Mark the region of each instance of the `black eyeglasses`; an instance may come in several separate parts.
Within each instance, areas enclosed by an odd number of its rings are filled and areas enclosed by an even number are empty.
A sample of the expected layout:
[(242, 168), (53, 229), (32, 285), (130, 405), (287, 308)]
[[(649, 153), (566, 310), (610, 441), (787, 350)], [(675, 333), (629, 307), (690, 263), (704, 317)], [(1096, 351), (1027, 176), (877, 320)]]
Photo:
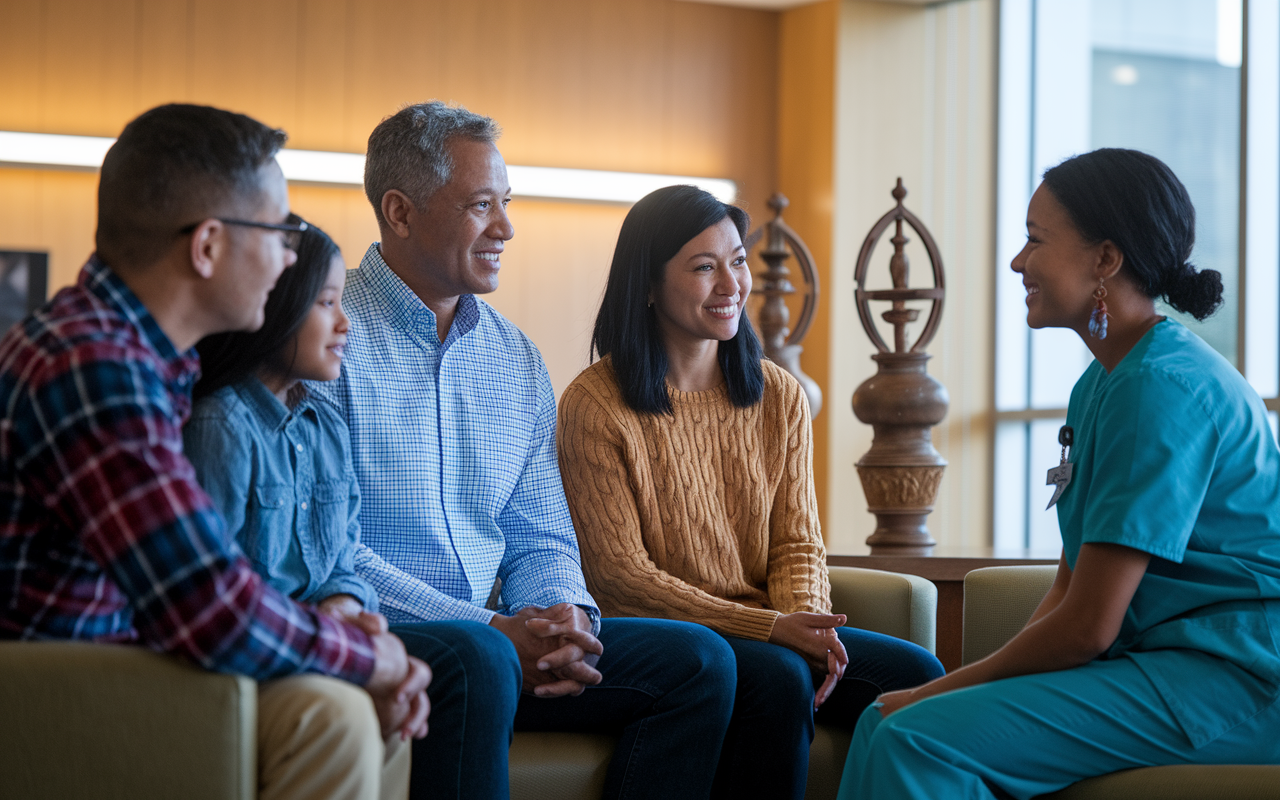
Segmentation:
[[(290, 250), (297, 252), (301, 242), (302, 235), (309, 227), (308, 223), (291, 214), (288, 222), (277, 224), (235, 219), (215, 218), (224, 224), (251, 227), (283, 232), (284, 245)], [(178, 231), (179, 234), (191, 234), (205, 220), (201, 221), (189, 224)]]

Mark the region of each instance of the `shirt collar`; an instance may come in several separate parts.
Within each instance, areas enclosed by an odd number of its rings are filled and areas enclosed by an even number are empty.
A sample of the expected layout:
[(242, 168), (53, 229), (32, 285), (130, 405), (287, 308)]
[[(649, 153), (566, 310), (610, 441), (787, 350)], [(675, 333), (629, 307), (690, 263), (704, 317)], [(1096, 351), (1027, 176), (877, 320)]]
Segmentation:
[(94, 253), (83, 268), (78, 281), (80, 285), (126, 319), (137, 330), (141, 332), (141, 337), (169, 367), (169, 379), (189, 389), (194, 383), (199, 371), (199, 359), (194, 347), (180, 354), (144, 304), (122, 279)]
[(257, 377), (250, 377), (235, 385), (235, 392), (266, 429), (276, 431), (282, 430), (295, 418), (307, 412), (315, 414), (310, 396), (304, 397), (298, 405), (291, 409), (283, 403)]
[(360, 265), (361, 271), (367, 273), (370, 287), (385, 305), (388, 321), (394, 326), (423, 338), (440, 347), (442, 351), (475, 328), (479, 319), (478, 301), (473, 294), (461, 295), (450, 330), (443, 344), (439, 343), (436, 315), (401, 279), (385, 261), (381, 254), (379, 243), (375, 241), (368, 249)]

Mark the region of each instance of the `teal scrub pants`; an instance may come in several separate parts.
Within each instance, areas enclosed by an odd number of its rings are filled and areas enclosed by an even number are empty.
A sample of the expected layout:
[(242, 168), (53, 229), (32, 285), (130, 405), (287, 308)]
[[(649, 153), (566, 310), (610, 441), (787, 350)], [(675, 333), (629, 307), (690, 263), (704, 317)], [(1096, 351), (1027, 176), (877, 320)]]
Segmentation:
[[(1011, 678), (927, 698), (883, 719), (876, 704), (862, 713), (853, 737), (839, 791), (839, 800), (951, 800), (996, 798), (992, 785), (1020, 800), (1057, 790), (1082, 779), (1129, 768), (1173, 764), (1251, 764), (1280, 763), (1280, 702), (1275, 702), (1196, 750), (1142, 669), (1127, 657), (1093, 662), (1075, 669)], [(1225, 663), (1199, 653), (1188, 659), (1187, 695), (1200, 695), (1195, 704), (1207, 710), (1213, 709), (1215, 689), (1213, 675), (1204, 673), (1205, 661)]]

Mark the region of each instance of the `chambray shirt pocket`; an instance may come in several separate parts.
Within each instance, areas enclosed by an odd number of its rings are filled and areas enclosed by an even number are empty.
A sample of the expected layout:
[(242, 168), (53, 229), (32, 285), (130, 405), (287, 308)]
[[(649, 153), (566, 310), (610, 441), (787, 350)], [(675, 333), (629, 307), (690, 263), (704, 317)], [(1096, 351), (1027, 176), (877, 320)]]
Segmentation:
[(328, 569), (332, 570), (334, 564), (347, 544), (348, 514), (348, 504), (351, 490), (348, 482), (345, 478), (320, 481), (315, 484), (313, 492), (313, 513), (311, 517), (311, 530), (314, 544), (319, 550)]
[(260, 567), (259, 572), (269, 578), (274, 576), (287, 551), (293, 527), (293, 490), (288, 484), (261, 484), (251, 490), (247, 521), (241, 532), (241, 545), (250, 560)]

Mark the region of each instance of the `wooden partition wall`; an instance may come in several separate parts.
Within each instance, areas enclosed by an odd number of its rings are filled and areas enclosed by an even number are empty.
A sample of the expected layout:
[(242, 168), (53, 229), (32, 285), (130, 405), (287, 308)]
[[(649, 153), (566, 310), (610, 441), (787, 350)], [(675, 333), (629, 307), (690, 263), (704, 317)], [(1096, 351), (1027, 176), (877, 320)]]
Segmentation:
[[(499, 145), (509, 163), (725, 177), (738, 181), (741, 201), (751, 212), (766, 213), (765, 199), (774, 189), (778, 13), (665, 0), (412, 0), (6, 0), (0, 4), (0, 130), (111, 136), (144, 109), (170, 100), (205, 103), (244, 112), (288, 131), (292, 148), (362, 152), (372, 126), (404, 104), (437, 97), (497, 118), (506, 131)], [(586, 341), (625, 207), (516, 199), (511, 211), (517, 234), (507, 250), (500, 290), (487, 298), (532, 336), (545, 356), (558, 391), (586, 364)], [(0, 168), (0, 248), (51, 251), (51, 290), (70, 282), (93, 245), (96, 175)], [(290, 189), (294, 208), (332, 233), (353, 267), (377, 233), (371, 210), (359, 189), (294, 186)]]

